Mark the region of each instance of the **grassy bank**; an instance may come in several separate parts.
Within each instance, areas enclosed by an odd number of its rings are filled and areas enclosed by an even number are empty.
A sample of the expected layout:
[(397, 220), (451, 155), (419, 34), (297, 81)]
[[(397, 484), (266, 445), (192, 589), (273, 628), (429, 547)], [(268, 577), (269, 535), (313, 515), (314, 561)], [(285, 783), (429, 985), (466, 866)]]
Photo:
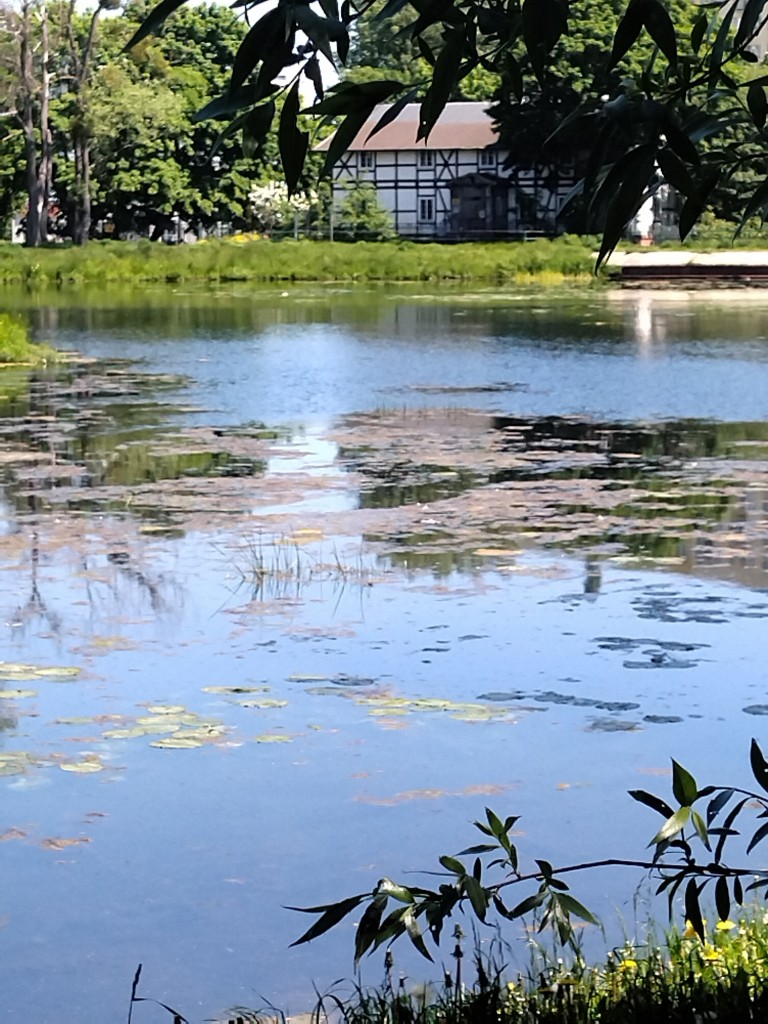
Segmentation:
[(361, 281), (365, 282), (474, 281), (555, 283), (577, 279), (589, 280), (593, 273), (592, 240), (566, 236), (553, 240), (449, 245), (394, 242), (337, 243), (305, 241), (214, 241), (173, 247), (151, 242), (94, 242), (83, 248), (59, 246), (43, 249), (30, 249), (8, 244), (0, 246), (0, 283), (37, 285), (74, 283), (247, 281), (260, 282)]
[[(728, 921), (711, 930), (704, 944), (688, 929), (686, 933), (672, 932), (661, 945), (652, 944), (640, 951), (630, 944), (609, 954), (603, 964), (591, 967), (578, 954), (570, 965), (554, 957), (544, 957), (534, 943), (529, 971), (516, 975), (484, 960), (475, 960), (475, 982), (469, 987), (449, 971), (441, 986), (426, 986), (413, 993), (409, 983), (398, 981), (392, 966), (381, 988), (373, 990), (352, 986), (351, 991), (341, 988), (321, 998), (313, 1019), (319, 1024), (329, 1020), (341, 1024), (703, 1024), (747, 1024), (765, 1020), (768, 1009), (768, 925), (760, 912), (737, 923)], [(262, 1011), (234, 1008), (223, 1019), (274, 1022), (281, 1016), (271, 1007)]]
[(39, 366), (57, 358), (57, 353), (48, 346), (36, 344), (30, 341), (26, 326), (19, 320), (12, 316), (0, 313), (0, 366), (16, 365), (27, 366)]

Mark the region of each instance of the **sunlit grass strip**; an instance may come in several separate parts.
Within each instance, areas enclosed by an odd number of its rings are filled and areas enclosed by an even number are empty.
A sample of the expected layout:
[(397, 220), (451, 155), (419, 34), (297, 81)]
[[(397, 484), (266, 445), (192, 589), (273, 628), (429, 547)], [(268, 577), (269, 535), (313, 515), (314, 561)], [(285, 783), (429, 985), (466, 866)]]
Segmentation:
[(170, 247), (160, 243), (98, 242), (83, 248), (58, 246), (40, 250), (0, 244), (0, 282), (31, 285), (108, 282), (223, 282), (246, 281), (277, 282), (388, 282), (473, 281), (552, 283), (571, 280), (588, 280), (594, 272), (593, 240), (565, 236), (554, 240), (447, 245), (424, 243), (374, 242), (343, 243), (257, 240), (235, 245), (225, 240)]
[(0, 367), (11, 365), (36, 366), (44, 364), (57, 358), (55, 351), (47, 346), (35, 344), (29, 339), (28, 330), (22, 321), (10, 315), (0, 313)]
[[(338, 990), (321, 998), (313, 1014), (315, 1024), (579, 1024), (746, 1024), (765, 1020), (768, 1013), (768, 921), (762, 912), (737, 922), (718, 923), (703, 944), (690, 930), (670, 933), (663, 944), (639, 948), (629, 944), (610, 953), (603, 964), (589, 966), (580, 954), (569, 963), (543, 956), (538, 946), (533, 947), (532, 965), (526, 974), (513, 975), (510, 971), (476, 959), (475, 982), (470, 986), (462, 985), (460, 956), (440, 986), (426, 985), (414, 990), (409, 982), (396, 980), (396, 965), (389, 956), (384, 985), (373, 990), (354, 985), (350, 994)], [(262, 1010), (232, 1009), (221, 1020), (276, 1021), (280, 1015), (270, 1006)]]

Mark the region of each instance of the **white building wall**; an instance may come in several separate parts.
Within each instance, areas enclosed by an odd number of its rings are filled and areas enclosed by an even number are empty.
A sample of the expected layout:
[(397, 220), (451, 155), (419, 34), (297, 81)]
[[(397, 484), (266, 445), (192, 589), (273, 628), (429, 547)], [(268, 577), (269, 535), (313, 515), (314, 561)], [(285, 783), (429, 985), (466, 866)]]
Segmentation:
[(562, 202), (572, 187), (573, 175), (563, 174), (554, 192), (544, 184), (548, 175), (548, 168), (509, 170), (504, 165), (509, 152), (497, 150), (419, 150), (347, 152), (337, 164), (334, 173), (335, 204), (337, 209), (343, 201), (346, 181), (369, 181), (376, 187), (380, 204), (392, 215), (396, 231), (401, 234), (423, 237), (440, 237), (451, 231), (451, 182), (465, 175), (483, 173), (514, 182), (509, 191), (508, 223), (510, 232), (530, 230), (543, 220), (554, 223)]

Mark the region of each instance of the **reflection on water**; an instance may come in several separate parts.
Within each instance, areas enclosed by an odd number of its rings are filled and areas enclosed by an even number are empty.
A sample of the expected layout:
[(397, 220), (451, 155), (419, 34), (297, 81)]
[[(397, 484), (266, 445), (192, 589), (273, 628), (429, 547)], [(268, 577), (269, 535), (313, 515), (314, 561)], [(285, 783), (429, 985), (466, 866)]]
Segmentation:
[[(137, 306), (121, 294), (24, 300), (41, 336), (82, 349), (97, 361), (0, 379), (0, 446), (4, 527), (0, 534), (0, 868), (16, 882), (0, 895), (4, 966), (14, 979), (0, 1006), (0, 1020), (114, 1019), (124, 1011), (135, 966), (144, 962), (143, 989), (198, 1020), (234, 1004), (307, 1009), (320, 987), (350, 967), (353, 922), (319, 945), (288, 950), (302, 927), (282, 907), (333, 900), (456, 850), (486, 802), (522, 817), (531, 851), (556, 863), (578, 846), (579, 856), (635, 855), (649, 840), (649, 824), (622, 794), (665, 770), (671, 753), (709, 782), (730, 779), (765, 711), (762, 657), (768, 586), (768, 428), (764, 422), (768, 361), (755, 333), (768, 326), (768, 306), (728, 310), (664, 299), (495, 294), (423, 296), (325, 289), (312, 294), (147, 294)], [(578, 890), (611, 924), (626, 887), (606, 894), (604, 877)], [(397, 969), (420, 978), (425, 968), (398, 952)], [(610, 804), (615, 847), (605, 851), (603, 822)], [(512, 937), (513, 952), (526, 962), (525, 937)]]

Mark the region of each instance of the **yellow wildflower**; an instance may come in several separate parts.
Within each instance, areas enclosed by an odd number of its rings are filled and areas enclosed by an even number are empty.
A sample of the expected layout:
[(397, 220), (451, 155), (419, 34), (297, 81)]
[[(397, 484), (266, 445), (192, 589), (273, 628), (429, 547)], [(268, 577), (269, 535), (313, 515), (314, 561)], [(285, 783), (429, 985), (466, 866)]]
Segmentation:
[(635, 959), (628, 958), (621, 961), (617, 969), (622, 972), (632, 971), (638, 969), (638, 963)]
[[(683, 935), (683, 939), (690, 939), (696, 937), (697, 933), (694, 928), (690, 920), (686, 920), (686, 926)], [(707, 922), (706, 918), (702, 921), (706, 928)]]
[(738, 926), (737, 924), (729, 919), (724, 921), (718, 921), (715, 927), (717, 931), (726, 932), (730, 931)]

